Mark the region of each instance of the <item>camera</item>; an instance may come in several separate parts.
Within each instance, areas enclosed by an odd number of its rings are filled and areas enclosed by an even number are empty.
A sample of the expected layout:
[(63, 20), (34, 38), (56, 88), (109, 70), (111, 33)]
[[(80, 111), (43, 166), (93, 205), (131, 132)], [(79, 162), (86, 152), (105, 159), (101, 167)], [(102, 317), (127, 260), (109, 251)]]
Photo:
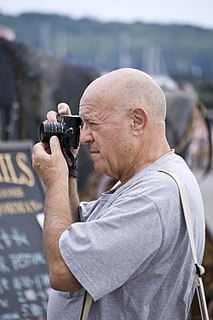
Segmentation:
[(82, 122), (81, 118), (79, 116), (75, 115), (62, 115), (58, 114), (57, 117), (57, 122), (42, 122), (40, 126), (39, 133), (39, 135), (40, 141), (45, 142), (49, 142), (50, 138), (53, 136), (57, 136), (60, 142), (61, 147), (67, 150), (72, 149), (77, 149), (79, 145), (80, 134), (80, 130)]

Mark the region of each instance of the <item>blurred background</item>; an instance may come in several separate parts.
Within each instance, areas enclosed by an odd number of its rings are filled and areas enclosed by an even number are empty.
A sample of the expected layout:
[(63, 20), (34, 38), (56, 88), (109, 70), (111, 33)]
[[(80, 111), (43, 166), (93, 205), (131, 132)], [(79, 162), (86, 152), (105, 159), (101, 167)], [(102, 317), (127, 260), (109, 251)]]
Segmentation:
[[(213, 203), (212, 188), (213, 184), (212, 163), (212, 147), (211, 143), (213, 115), (213, 21), (212, 17), (213, 5), (212, 0), (198, 1), (187, 0), (172, 1), (164, 0), (159, 2), (134, 0), (125, 2), (109, 0), (103, 3), (96, 0), (62, 1), (21, 0), (23, 1), (0, 0), (0, 144), (6, 141), (22, 141), (29, 140), (33, 142), (38, 141), (38, 129), (40, 122), (44, 120), (48, 110), (55, 109), (59, 102), (68, 102), (77, 115), (80, 97), (87, 85), (96, 78), (105, 73), (118, 68), (131, 67), (145, 71), (155, 79), (165, 92), (168, 106), (167, 121), (167, 134), (171, 147), (185, 159), (198, 178), (204, 200), (207, 229), (207, 242), (204, 260), (206, 271), (204, 278), (209, 310), (213, 318)], [(80, 150), (79, 165), (80, 169), (79, 186), (80, 198), (87, 200), (97, 198), (100, 193), (112, 183), (107, 177), (94, 173), (87, 149), (83, 147)], [(196, 302), (194, 302), (190, 317), (194, 320), (200, 318)]]

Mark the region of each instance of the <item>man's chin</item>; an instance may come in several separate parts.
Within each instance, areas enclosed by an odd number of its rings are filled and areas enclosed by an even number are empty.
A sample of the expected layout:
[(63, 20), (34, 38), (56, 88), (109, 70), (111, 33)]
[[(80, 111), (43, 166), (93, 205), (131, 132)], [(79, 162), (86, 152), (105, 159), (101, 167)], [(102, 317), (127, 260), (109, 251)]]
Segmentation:
[(103, 165), (100, 161), (93, 161), (93, 165), (96, 172), (105, 173), (105, 169)]
[(101, 172), (99, 173), (104, 172), (102, 168), (101, 170), (101, 166), (98, 164), (94, 162), (93, 161), (93, 165), (96, 172)]

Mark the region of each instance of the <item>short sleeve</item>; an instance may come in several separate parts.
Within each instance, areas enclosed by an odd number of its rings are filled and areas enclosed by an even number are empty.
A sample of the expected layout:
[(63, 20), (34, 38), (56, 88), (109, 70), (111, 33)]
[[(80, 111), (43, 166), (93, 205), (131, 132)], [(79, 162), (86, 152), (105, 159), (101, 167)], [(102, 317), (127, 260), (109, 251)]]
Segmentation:
[(138, 195), (127, 197), (122, 196), (111, 204), (111, 206), (102, 210), (100, 218), (92, 221), (80, 222), (71, 225), (62, 235), (59, 242), (61, 254), (66, 264), (72, 273), (81, 284), (92, 296), (95, 301), (118, 288), (122, 285), (139, 270), (141, 272), (155, 255), (162, 241), (162, 229), (161, 222), (156, 205), (151, 200), (144, 196)]

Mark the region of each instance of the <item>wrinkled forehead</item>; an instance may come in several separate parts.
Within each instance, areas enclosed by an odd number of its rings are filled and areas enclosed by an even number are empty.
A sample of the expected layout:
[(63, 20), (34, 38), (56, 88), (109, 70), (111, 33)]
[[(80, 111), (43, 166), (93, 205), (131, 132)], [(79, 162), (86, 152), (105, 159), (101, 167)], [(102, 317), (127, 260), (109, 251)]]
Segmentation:
[(89, 93), (84, 94), (80, 102), (79, 109), (79, 114), (85, 121), (88, 117), (90, 120), (94, 119), (98, 119), (103, 118), (104, 115), (111, 114), (113, 110), (113, 107), (106, 95), (95, 92), (91, 93), (93, 94), (87, 94)]
[(115, 86), (113, 87), (109, 76), (104, 76), (99, 78), (94, 81), (88, 86), (84, 92), (80, 101), (79, 109), (79, 113), (82, 118), (91, 117), (98, 119), (102, 119), (105, 117), (115, 113), (116, 107), (118, 103), (119, 95)]
[(100, 108), (97, 107), (99, 106), (92, 104), (80, 104), (79, 113), (80, 117), (85, 120), (90, 120), (98, 118), (100, 116), (101, 112)]

